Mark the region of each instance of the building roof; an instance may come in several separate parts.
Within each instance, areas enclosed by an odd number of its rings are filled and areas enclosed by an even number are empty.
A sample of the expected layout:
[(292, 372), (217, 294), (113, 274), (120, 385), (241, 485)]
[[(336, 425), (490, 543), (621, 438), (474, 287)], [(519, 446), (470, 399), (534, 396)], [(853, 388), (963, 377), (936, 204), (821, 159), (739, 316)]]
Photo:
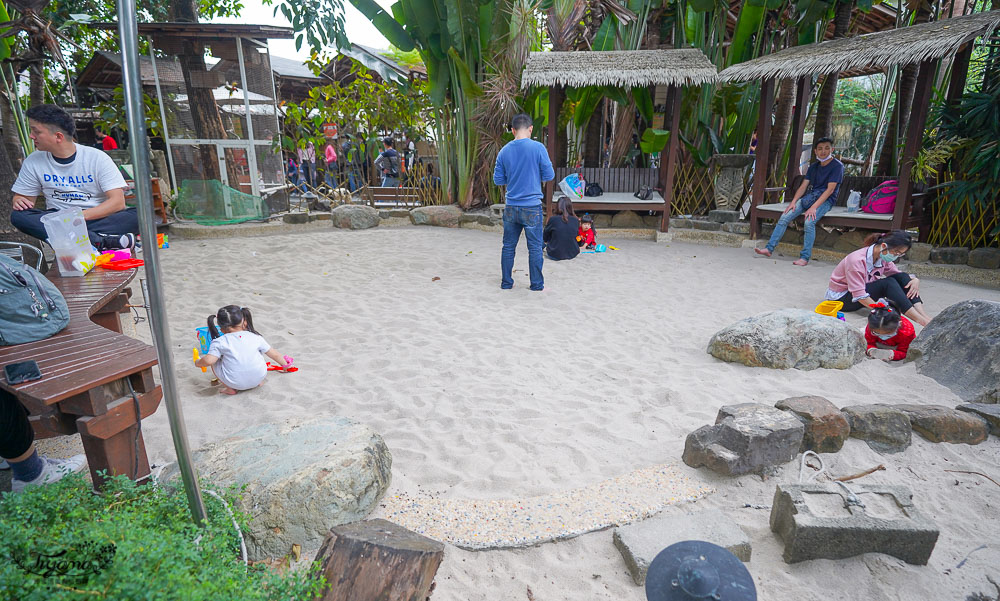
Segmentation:
[(956, 53), (963, 44), (991, 31), (1000, 24), (1000, 11), (989, 11), (896, 29), (827, 41), (816, 44), (792, 47), (729, 67), (718, 75), (722, 81), (754, 81), (764, 79), (794, 79), (809, 75), (822, 75), (857, 70), (881, 69), (918, 63), (931, 59), (936, 59)]
[(311, 80), (322, 80), (322, 78), (315, 75), (311, 69), (304, 63), (298, 60), (279, 57), (272, 54), (270, 58), (271, 69), (277, 77)]
[[(203, 23), (177, 22), (156, 22), (154, 23), (138, 23), (138, 31), (140, 35), (156, 38), (171, 37), (189, 39), (196, 38), (203, 41), (211, 40), (232, 39), (239, 37), (255, 39), (291, 39), (295, 36), (292, 28), (267, 25)], [(95, 23), (90, 26), (100, 29), (111, 30), (118, 30), (118, 23)]]
[(717, 77), (716, 68), (699, 49), (659, 49), (658, 50), (608, 51), (531, 52), (522, 75), (521, 87), (562, 85), (572, 87), (597, 86), (639, 87), (653, 85), (698, 85), (714, 82)]
[[(122, 59), (120, 53), (97, 51), (91, 58), (76, 79), (76, 86), (83, 88), (114, 88), (122, 83)], [(161, 85), (169, 87), (184, 87), (183, 74), (179, 62), (175, 59), (157, 58), (156, 65)], [(142, 85), (151, 86), (155, 85), (152, 63), (149, 57), (144, 55), (139, 57), (140, 75)]]

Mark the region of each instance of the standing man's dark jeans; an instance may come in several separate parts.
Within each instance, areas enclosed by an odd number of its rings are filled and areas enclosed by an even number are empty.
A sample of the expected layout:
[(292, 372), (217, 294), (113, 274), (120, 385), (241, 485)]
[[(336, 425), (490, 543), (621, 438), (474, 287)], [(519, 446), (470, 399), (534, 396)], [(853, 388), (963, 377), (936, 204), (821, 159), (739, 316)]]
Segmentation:
[(33, 430), (28, 420), (28, 414), (25, 408), (15, 396), (5, 390), (0, 389), (0, 457), (10, 459), (19, 457), (27, 452), (34, 439)]
[[(921, 303), (919, 296), (911, 299), (907, 298), (905, 286), (912, 280), (908, 273), (897, 273), (867, 284), (866, 290), (874, 302), (886, 297), (900, 313), (904, 314), (912, 308), (914, 303)], [(852, 300), (852, 294), (848, 292), (838, 300), (844, 303), (842, 311), (847, 312), (852, 312), (862, 308), (861, 303)]]
[[(119, 237), (124, 234), (130, 233), (137, 234), (139, 229), (136, 209), (131, 207), (100, 219), (86, 221), (88, 231), (92, 244), (100, 249), (98, 242), (102, 240), (102, 236), (108, 236)], [(43, 216), (56, 210), (25, 209), (27, 210), (11, 211), (11, 222), (18, 230), (41, 240), (47, 240), (47, 234), (40, 220)]]
[(504, 211), (503, 220), (504, 229), (501, 259), (502, 275), (501, 289), (511, 289), (514, 285), (512, 274), (516, 248), (523, 229), (525, 236), (529, 254), (529, 266), (530, 286), (531, 290), (539, 291), (543, 289), (544, 283), (542, 274), (543, 258), (543, 213), (541, 204), (533, 206), (525, 207), (507, 206)]

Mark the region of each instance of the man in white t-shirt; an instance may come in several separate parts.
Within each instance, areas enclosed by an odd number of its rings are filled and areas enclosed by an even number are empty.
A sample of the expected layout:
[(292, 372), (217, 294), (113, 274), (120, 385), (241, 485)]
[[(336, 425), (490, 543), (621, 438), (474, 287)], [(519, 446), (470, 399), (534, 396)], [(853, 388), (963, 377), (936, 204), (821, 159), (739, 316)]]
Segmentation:
[[(44, 241), (48, 237), (40, 219), (48, 212), (75, 207), (82, 209), (91, 242), (99, 250), (134, 248), (138, 226), (136, 209), (126, 207), (124, 197), (126, 182), (112, 159), (101, 150), (75, 143), (74, 138), (76, 130), (73, 118), (61, 108), (54, 105), (38, 105), (25, 112), (29, 120), (30, 136), (37, 150), (24, 160), (17, 179), (12, 187), (13, 199), (11, 222), (20, 231)], [(40, 194), (45, 197), (47, 210), (34, 209), (35, 201)]]

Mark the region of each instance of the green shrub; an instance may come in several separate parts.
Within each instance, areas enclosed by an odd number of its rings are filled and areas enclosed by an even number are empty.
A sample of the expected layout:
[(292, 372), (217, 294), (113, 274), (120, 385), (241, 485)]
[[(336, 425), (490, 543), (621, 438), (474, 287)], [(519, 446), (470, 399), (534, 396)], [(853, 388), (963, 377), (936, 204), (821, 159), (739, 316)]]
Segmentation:
[[(246, 568), (241, 559), (237, 533), (223, 503), (209, 494), (204, 497), (209, 520), (202, 529), (192, 523), (184, 494), (151, 485), (139, 486), (122, 476), (110, 480), (102, 494), (94, 494), (84, 477), (77, 474), (52, 485), (31, 488), (18, 495), (4, 494), (0, 502), (0, 599), (20, 601), (106, 599), (125, 600), (302, 601), (312, 598), (324, 584), (310, 572), (277, 574), (261, 566)], [(222, 491), (245, 533), (249, 517), (235, 510), (236, 491)]]

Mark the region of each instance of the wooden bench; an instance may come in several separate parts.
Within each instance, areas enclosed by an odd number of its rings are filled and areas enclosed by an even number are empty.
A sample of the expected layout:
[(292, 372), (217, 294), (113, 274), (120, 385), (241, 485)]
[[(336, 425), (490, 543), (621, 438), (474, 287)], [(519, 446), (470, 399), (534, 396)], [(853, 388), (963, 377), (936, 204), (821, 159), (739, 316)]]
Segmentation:
[(423, 194), (419, 188), (411, 187), (384, 187), (364, 186), (360, 191), (361, 198), (372, 207), (379, 208), (410, 207), (421, 207)]
[[(889, 214), (872, 214), (859, 211), (852, 213), (847, 212), (847, 200), (852, 189), (861, 193), (862, 201), (871, 190), (883, 182), (896, 179), (895, 177), (877, 176), (845, 176), (839, 188), (833, 207), (820, 221), (821, 225), (844, 227), (852, 227), (877, 231), (888, 231), (894, 229), (896, 223), (902, 223), (903, 228), (922, 226), (924, 222), (923, 208), (925, 195), (922, 191), (914, 192), (911, 206), (897, 198), (895, 213)], [(778, 220), (790, 202), (785, 202), (762, 204), (752, 207), (750, 215), (752, 237), (756, 238), (760, 231), (760, 223), (765, 220)], [(789, 187), (766, 188), (765, 193), (770, 194), (783, 193), (785, 198), (791, 198), (804, 179), (804, 175), (796, 175)], [(805, 216), (799, 216), (796, 221), (802, 222)]]
[[(659, 185), (659, 168), (584, 168), (581, 175), (587, 184), (597, 183), (602, 187), (603, 195), (596, 197), (584, 197), (578, 200), (573, 200), (574, 211), (579, 214), (583, 211), (618, 211), (631, 210), (663, 213), (665, 202), (660, 192), (655, 190)], [(555, 186), (552, 198), (546, 206), (546, 216), (553, 214), (558, 199), (563, 195), (557, 183), (571, 173), (581, 172), (577, 169), (564, 167), (555, 169)], [(642, 200), (633, 196), (641, 186), (648, 186), (654, 189), (652, 196), (649, 200)]]
[[(0, 348), (0, 365), (29, 360), (37, 361), (43, 378), (13, 387), (2, 379), (0, 387), (14, 394), (29, 411), (29, 420), (38, 439), (80, 433), (95, 486), (104, 483), (98, 472), (105, 471), (109, 476), (124, 474), (134, 480), (151, 473), (138, 420), (155, 413), (162, 397), (161, 388), (153, 381), (152, 368), (158, 362), (154, 347), (122, 334), (118, 313), (128, 312), (127, 304), (131, 291), (125, 287), (135, 276), (136, 270), (114, 271), (97, 268), (85, 276), (63, 278), (51, 272), (49, 278), (67, 299), (71, 321), (64, 330), (45, 340)], [(139, 415), (131, 391), (135, 392)]]

